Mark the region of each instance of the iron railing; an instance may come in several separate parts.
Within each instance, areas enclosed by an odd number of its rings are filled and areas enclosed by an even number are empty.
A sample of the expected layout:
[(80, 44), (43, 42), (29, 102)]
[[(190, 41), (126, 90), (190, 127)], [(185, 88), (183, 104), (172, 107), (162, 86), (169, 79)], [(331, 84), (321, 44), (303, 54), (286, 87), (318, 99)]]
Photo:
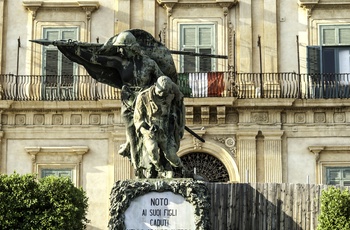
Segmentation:
[[(178, 84), (185, 97), (236, 97), (240, 99), (261, 98), (296, 98), (307, 99), (330, 98), (350, 98), (350, 74), (316, 74), (278, 73), (244, 73), (222, 72), (211, 72), (207, 73), (178, 73)], [(87, 75), (63, 76), (15, 75), (10, 74), (0, 75), (0, 96), (2, 100), (47, 100), (51, 101), (78, 100), (111, 100), (120, 99), (120, 90), (98, 82)]]

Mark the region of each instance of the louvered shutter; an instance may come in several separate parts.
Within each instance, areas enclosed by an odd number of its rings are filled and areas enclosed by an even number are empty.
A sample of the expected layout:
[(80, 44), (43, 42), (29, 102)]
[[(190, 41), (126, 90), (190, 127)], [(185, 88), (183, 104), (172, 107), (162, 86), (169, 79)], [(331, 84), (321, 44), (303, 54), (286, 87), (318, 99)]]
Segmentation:
[(320, 72), (320, 47), (318, 46), (308, 46), (307, 49), (307, 63), (308, 73), (311, 74), (319, 74)]
[(350, 28), (339, 28), (339, 44), (342, 45), (350, 45)]

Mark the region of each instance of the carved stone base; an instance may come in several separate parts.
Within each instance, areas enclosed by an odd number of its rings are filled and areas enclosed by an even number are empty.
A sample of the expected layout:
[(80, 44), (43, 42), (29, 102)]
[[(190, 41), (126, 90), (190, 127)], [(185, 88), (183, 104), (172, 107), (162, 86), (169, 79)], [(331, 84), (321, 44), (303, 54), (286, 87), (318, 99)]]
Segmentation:
[(110, 199), (111, 203), (110, 212), (111, 217), (108, 225), (110, 230), (132, 229), (136, 230), (147, 229), (182, 229), (210, 229), (210, 198), (208, 190), (204, 182), (191, 179), (140, 179), (134, 180), (117, 181), (112, 189)]

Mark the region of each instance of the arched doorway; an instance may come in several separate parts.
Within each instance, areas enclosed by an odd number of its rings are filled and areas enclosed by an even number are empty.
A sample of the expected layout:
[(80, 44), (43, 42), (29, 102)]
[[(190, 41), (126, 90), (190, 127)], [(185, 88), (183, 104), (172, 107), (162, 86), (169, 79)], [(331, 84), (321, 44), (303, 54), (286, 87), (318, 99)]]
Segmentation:
[(181, 157), (181, 159), (185, 167), (189, 170), (196, 173), (198, 175), (205, 179), (205, 181), (212, 182), (226, 182), (230, 180), (228, 171), (225, 166), (220, 160), (213, 156), (209, 154), (202, 152), (192, 152), (190, 153), (185, 155)]
[(200, 146), (200, 148), (194, 148), (193, 144), (190, 140), (183, 141), (179, 151), (178, 155), (182, 160), (184, 164), (187, 168), (193, 172), (194, 168), (196, 168), (196, 174), (200, 175), (205, 179), (210, 182), (240, 182), (240, 177), (236, 161), (232, 153), (223, 148), (219, 145), (210, 141), (207, 141)]

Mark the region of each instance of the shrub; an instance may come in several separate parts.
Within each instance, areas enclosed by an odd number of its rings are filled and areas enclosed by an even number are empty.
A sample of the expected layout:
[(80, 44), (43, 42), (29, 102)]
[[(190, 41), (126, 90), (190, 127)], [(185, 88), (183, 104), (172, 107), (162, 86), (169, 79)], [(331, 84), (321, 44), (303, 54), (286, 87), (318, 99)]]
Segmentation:
[(345, 190), (341, 191), (340, 189), (333, 187), (329, 187), (328, 189), (323, 191), (321, 197), (321, 212), (318, 218), (318, 225), (317, 229), (320, 230), (350, 230), (350, 195), (349, 190)]
[(1, 229), (68, 229), (77, 230), (86, 228), (87, 221), (86, 217), (88, 205), (86, 195), (82, 189), (76, 188), (68, 178), (52, 177), (47, 177), (37, 180), (34, 175), (29, 174), (21, 176), (15, 173), (11, 175), (0, 175), (0, 223)]

